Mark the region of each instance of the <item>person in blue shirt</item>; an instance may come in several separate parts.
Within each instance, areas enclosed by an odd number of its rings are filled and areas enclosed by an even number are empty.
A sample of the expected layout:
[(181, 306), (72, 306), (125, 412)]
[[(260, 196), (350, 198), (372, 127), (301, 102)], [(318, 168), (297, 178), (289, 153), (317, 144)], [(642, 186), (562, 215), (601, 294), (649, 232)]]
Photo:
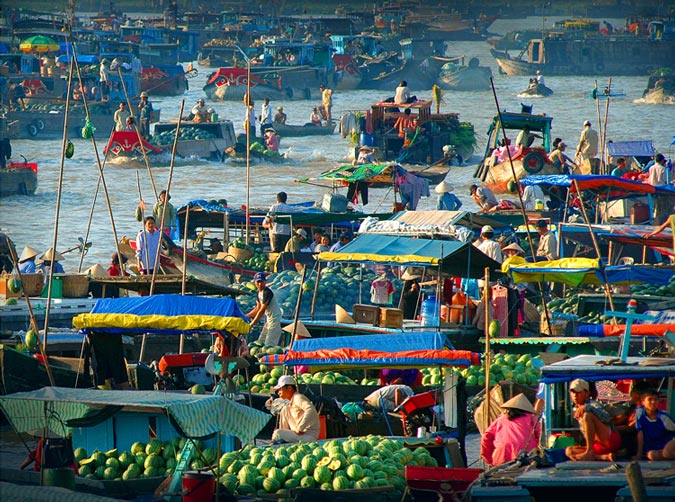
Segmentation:
[(445, 181), (443, 181), (435, 187), (435, 190), (439, 195), (437, 199), (436, 210), (442, 210), (457, 211), (462, 207), (462, 203), (455, 194), (452, 193), (454, 187)]
[(638, 408), (636, 414), (636, 421), (635, 425), (638, 432), (637, 441), (638, 447), (636, 456), (636, 460), (640, 460), (644, 452), (649, 460), (664, 460), (663, 449), (671, 442), (675, 439), (675, 423), (670, 415), (658, 408), (659, 402), (659, 398), (658, 393), (654, 390), (647, 390), (642, 393), (642, 402), (643, 408)]
[(36, 273), (37, 269), (35, 259), (39, 254), (39, 252), (26, 245), (19, 259), (19, 271), (23, 274), (29, 274)]
[(66, 272), (60, 262), (62, 259), (63, 261), (63, 256), (59, 252), (54, 250), (54, 248), (50, 248), (44, 252), (40, 260), (40, 268), (45, 276), (46, 279), (50, 274), (50, 268), (53, 267), (55, 273), (62, 274)]

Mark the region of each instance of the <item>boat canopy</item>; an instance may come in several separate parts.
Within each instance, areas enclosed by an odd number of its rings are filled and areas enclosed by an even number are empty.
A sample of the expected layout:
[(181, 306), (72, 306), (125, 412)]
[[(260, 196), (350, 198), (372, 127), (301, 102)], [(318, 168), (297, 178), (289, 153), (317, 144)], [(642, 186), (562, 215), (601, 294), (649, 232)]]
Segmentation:
[(98, 299), (90, 313), (77, 315), (73, 320), (73, 325), (84, 333), (93, 332), (151, 334), (189, 334), (210, 333), (214, 331), (228, 332), (236, 336), (248, 333), (250, 328), (247, 317), (243, 314), (235, 300), (231, 298), (213, 298), (198, 296), (168, 295), (153, 295), (141, 297)]
[[(543, 115), (536, 115), (524, 113), (502, 112), (501, 115), (502, 120), (505, 129), (517, 129), (521, 130), (527, 127), (532, 131), (546, 132), (550, 132), (552, 122), (553, 118)], [(499, 116), (495, 116), (488, 130), (488, 135), (492, 133), (498, 123), (499, 125)]]
[(444, 349), (444, 337), (439, 333), (422, 333), (389, 335), (364, 335), (356, 336), (299, 340), (293, 344), (293, 349), (282, 355), (269, 355), (262, 359), (265, 364), (282, 364), (286, 366), (307, 365), (315, 369), (330, 367), (351, 368), (376, 367), (396, 368), (434, 366), (460, 366), (464, 367), (480, 363), (480, 354), (464, 350)]
[(361, 181), (365, 181), (381, 183), (393, 183), (394, 179), (395, 169), (398, 176), (403, 175), (406, 171), (400, 166), (386, 163), (384, 164), (363, 164), (355, 166), (351, 164), (341, 166), (322, 173), (315, 177), (297, 181), (318, 180), (326, 180), (350, 183)]
[(318, 261), (350, 263), (371, 263), (402, 266), (440, 266), (442, 272), (455, 276), (477, 278), (483, 277), (485, 267), (489, 267), (493, 271), (499, 271), (501, 266), (470, 243), (456, 241), (423, 239), (416, 238), (373, 234), (363, 234), (336, 252), (323, 252), (318, 255)]
[(197, 439), (209, 437), (219, 432), (236, 436), (244, 443), (250, 443), (269, 421), (270, 415), (221, 396), (209, 395), (195, 395), (187, 393), (169, 393), (153, 391), (130, 391), (45, 387), (36, 391), (16, 393), (0, 397), (0, 407), (17, 432), (26, 433), (46, 429), (63, 437), (76, 428), (96, 425), (109, 417), (111, 413), (122, 411), (153, 412), (166, 414), (180, 435)]
[(634, 141), (612, 142), (608, 143), (606, 147), (608, 156), (613, 157), (618, 157), (622, 156), (627, 157), (650, 157), (655, 155), (656, 151), (654, 147), (653, 143), (650, 139), (649, 141)]
[[(80, 65), (91, 65), (98, 64), (100, 61), (98, 55), (85, 55), (77, 54), (77, 63)], [(72, 59), (72, 54), (63, 54), (58, 57), (56, 61), (59, 63), (70, 63)]]
[(581, 191), (590, 191), (607, 200), (634, 196), (638, 197), (652, 194), (661, 195), (675, 195), (675, 187), (669, 186), (663, 186), (655, 187), (649, 184), (609, 175), (538, 175), (534, 176), (528, 176), (518, 181), (525, 186), (531, 185), (567, 187), (574, 193), (577, 185)]
[(575, 287), (584, 284), (600, 285), (604, 283), (617, 284), (630, 284), (645, 283), (657, 285), (667, 285), (673, 274), (673, 270), (648, 266), (630, 265), (604, 266), (599, 259), (581, 258), (563, 258), (563, 259), (533, 263), (523, 262), (515, 264), (513, 261), (505, 263), (505, 268), (515, 283), (540, 282), (556, 282)]
[(670, 358), (636, 357), (628, 357), (625, 364), (612, 365), (612, 361), (617, 362), (616, 357), (588, 355), (581, 355), (541, 367), (542, 376), (540, 381), (544, 383), (552, 383), (569, 381), (579, 378), (592, 381), (627, 379), (675, 377), (675, 359)]

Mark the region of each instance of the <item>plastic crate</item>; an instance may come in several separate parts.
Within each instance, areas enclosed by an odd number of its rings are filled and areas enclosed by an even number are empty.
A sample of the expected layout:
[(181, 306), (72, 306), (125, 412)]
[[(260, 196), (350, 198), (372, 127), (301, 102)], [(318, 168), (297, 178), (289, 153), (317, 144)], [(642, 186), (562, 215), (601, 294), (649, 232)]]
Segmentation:
[(452, 492), (464, 492), (484, 471), (478, 468), (454, 468), (436, 467), (406, 466), (405, 470), (406, 482), (411, 489), (430, 490), (434, 490), (442, 493)]
[(353, 316), (354, 320), (358, 323), (373, 324), (371, 325), (377, 326), (379, 322), (380, 318), (380, 311), (379, 307), (369, 305), (355, 304), (353, 307)]
[(425, 392), (407, 398), (402, 402), (399, 408), (407, 414), (411, 413), (417, 409), (423, 408), (427, 408), (435, 405), (436, 401), (433, 392)]

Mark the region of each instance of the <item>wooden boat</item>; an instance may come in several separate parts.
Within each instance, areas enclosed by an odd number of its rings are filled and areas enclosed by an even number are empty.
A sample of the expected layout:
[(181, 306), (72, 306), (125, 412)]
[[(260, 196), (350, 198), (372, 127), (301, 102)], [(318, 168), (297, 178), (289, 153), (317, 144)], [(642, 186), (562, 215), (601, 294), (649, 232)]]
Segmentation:
[(526, 89), (520, 92), (517, 96), (526, 97), (545, 97), (549, 96), (553, 94), (553, 90), (546, 86), (542, 84), (538, 84), (534, 85), (531, 85)]
[(38, 183), (38, 167), (37, 163), (30, 163), (24, 160), (24, 162), (10, 162), (5, 169), (0, 169), (0, 197), (15, 195), (33, 195), (37, 189)]
[(596, 36), (585, 38), (543, 38), (532, 39), (518, 56), (512, 57), (506, 52), (501, 52), (491, 49), (491, 53), (496, 60), (502, 72), (509, 76), (516, 75), (521, 76), (534, 75), (537, 70), (548, 76), (574, 75), (611, 76), (642, 75), (663, 67), (668, 67), (675, 58), (675, 39), (671, 36), (656, 37), (658, 24), (662, 32), (672, 33), (675, 21), (650, 22), (650, 36), (636, 36), (632, 34), (618, 34), (614, 36)]
[[(3, 395), (34, 390), (50, 385), (45, 365), (40, 359), (0, 343), (0, 369), (2, 373), (0, 381), (0, 391)], [(49, 357), (50, 368), (56, 385), (60, 387), (74, 387), (79, 377), (79, 386), (88, 388), (91, 384), (90, 379), (85, 378), (82, 367), (78, 364), (80, 359)]]
[(148, 67), (143, 67), (141, 74), (141, 89), (153, 95), (160, 96), (176, 96), (184, 94), (188, 89), (188, 79), (197, 75), (197, 69), (191, 69), (186, 72), (181, 64), (156, 64)]
[(438, 85), (444, 89), (459, 91), (470, 91), (489, 90), (492, 73), (489, 67), (480, 66), (478, 58), (471, 58), (467, 67), (463, 63), (463, 57), (458, 58), (454, 58), (443, 65), (438, 80)]
[(304, 125), (278, 124), (273, 124), (273, 128), (280, 137), (296, 137), (320, 135), (330, 135), (334, 133), (336, 123), (333, 120), (330, 125), (323, 125), (318, 126), (310, 123)]
[(671, 70), (670, 72), (662, 70), (650, 76), (646, 88), (643, 92), (642, 99), (645, 103), (654, 104), (675, 104), (675, 71)]
[[(552, 118), (545, 115), (534, 115), (530, 113), (520, 113), (502, 112), (501, 119), (505, 129), (513, 131), (529, 127), (532, 132), (541, 134), (541, 145), (533, 147), (520, 147), (508, 146), (511, 150), (511, 157), (517, 180), (533, 174), (560, 174), (559, 169), (551, 163), (548, 157), (548, 152), (551, 147), (551, 128)], [(509, 181), (514, 180), (508, 155), (497, 154), (499, 145), (503, 138), (502, 130), (499, 116), (495, 116), (488, 130), (488, 139), (484, 157), (476, 170), (475, 177), (479, 178), (486, 186), (496, 193), (509, 193), (508, 187)]]

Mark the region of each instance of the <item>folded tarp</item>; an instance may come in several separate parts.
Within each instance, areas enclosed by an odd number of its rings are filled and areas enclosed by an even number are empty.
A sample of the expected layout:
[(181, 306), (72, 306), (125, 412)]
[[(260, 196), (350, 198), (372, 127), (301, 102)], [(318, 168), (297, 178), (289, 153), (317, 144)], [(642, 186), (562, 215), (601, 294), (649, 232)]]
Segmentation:
[(150, 391), (126, 391), (87, 389), (74, 389), (58, 387), (46, 387), (33, 391), (0, 396), (0, 407), (17, 432), (28, 432), (45, 428), (59, 435), (65, 435), (68, 431), (64, 425), (67, 421), (84, 417), (88, 412), (107, 406), (116, 406), (125, 411), (131, 411), (163, 413), (170, 417), (183, 434), (193, 438), (203, 438), (219, 432), (230, 435), (235, 435), (245, 443), (251, 442), (269, 420), (270, 415), (235, 402), (222, 396), (185, 394)]
[(627, 265), (602, 267), (598, 259), (580, 258), (565, 258), (563, 259), (543, 262), (514, 264), (508, 267), (508, 273), (515, 283), (536, 282), (554, 282), (569, 285), (574, 287), (584, 284), (599, 285), (604, 283), (617, 284), (631, 284), (644, 283), (658, 285), (667, 285), (673, 274), (672, 270), (647, 266)]
[(321, 252), (317, 260), (322, 261), (346, 263), (370, 263), (391, 265), (424, 266), (441, 267), (442, 271), (447, 274), (460, 277), (482, 278), (486, 267), (493, 271), (500, 271), (500, 264), (493, 260), (471, 244), (456, 241), (444, 240), (421, 239), (399, 236), (390, 236), (365, 233), (335, 252)]
[(464, 350), (431, 350), (388, 352), (373, 350), (358, 350), (344, 348), (333, 350), (322, 350), (307, 352), (288, 351), (283, 358), (283, 365), (288, 366), (306, 365), (313, 367), (360, 368), (369, 367), (392, 368), (402, 368), (413, 367), (418, 368), (428, 366), (452, 366), (467, 367), (473, 364), (480, 364), (480, 354)]
[(235, 334), (245, 334), (250, 330), (248, 319), (241, 311), (233, 298), (213, 298), (197, 296), (169, 295), (154, 295), (142, 297), (105, 299), (98, 299), (91, 313), (78, 315), (73, 320), (73, 326), (82, 330), (135, 333), (149, 333), (178, 334), (190, 332), (226, 331)]
[(293, 345), (293, 352), (309, 352), (319, 350), (332, 350), (346, 348), (357, 350), (369, 349), (374, 350), (385, 350), (389, 352), (396, 352), (406, 350), (439, 350), (445, 347), (445, 337), (437, 332), (416, 332), (414, 333), (401, 333), (382, 335), (364, 335), (303, 339), (297, 340)]

